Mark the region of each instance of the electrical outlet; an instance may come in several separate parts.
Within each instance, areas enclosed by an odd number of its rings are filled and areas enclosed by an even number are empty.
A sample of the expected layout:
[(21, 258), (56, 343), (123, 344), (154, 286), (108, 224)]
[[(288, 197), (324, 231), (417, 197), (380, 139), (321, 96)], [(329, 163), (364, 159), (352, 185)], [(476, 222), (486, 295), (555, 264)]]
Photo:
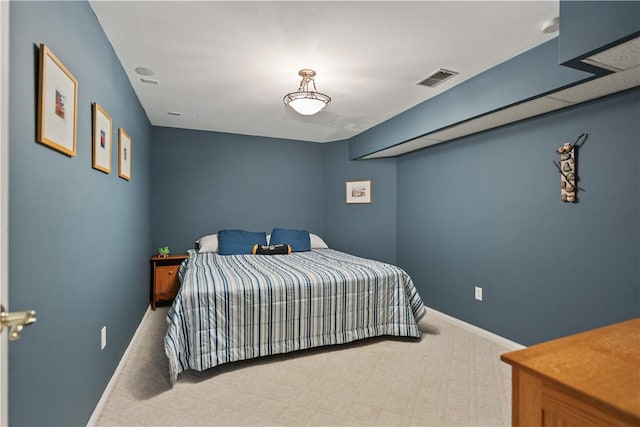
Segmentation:
[(107, 331), (106, 326), (103, 326), (101, 329), (101, 350), (102, 350), (106, 347), (107, 343)]
[(476, 286), (475, 289), (475, 299), (479, 301), (482, 301), (483, 298), (482, 293), (482, 288)]

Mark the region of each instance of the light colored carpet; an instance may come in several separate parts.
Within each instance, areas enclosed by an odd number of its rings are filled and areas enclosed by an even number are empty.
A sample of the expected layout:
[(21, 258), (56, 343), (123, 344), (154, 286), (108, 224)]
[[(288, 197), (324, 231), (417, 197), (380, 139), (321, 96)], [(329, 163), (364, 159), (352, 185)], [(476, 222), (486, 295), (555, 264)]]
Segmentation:
[(421, 339), (377, 338), (344, 345), (321, 348), (223, 365), (204, 372), (191, 371), (181, 374), (175, 386), (170, 388), (168, 378), (168, 365), (163, 346), (167, 308), (159, 308), (147, 317), (130, 351), (130, 355), (98, 420), (97, 426), (177, 425), (334, 426), (362, 425), (399, 426), (509, 426), (511, 405), (510, 369), (498, 359), (507, 349), (454, 325), (436, 314), (427, 313), (419, 323), (424, 335)]

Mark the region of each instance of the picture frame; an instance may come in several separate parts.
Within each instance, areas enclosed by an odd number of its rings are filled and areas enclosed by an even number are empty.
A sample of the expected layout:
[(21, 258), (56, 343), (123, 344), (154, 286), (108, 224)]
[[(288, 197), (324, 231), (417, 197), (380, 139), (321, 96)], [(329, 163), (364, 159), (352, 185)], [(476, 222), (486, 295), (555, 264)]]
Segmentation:
[(119, 177), (129, 181), (131, 177), (131, 136), (122, 128), (118, 128), (118, 163)]
[(355, 181), (346, 181), (346, 204), (369, 204), (372, 202), (371, 185), (371, 180), (359, 180)]
[(76, 157), (77, 122), (78, 112), (77, 106), (78, 90), (78, 81), (73, 75), (45, 44), (40, 44), (39, 59), (38, 101), (36, 138), (38, 142), (64, 154), (70, 157)]
[(111, 170), (111, 152), (112, 130), (112, 122), (111, 118), (99, 104), (94, 102), (92, 105), (93, 127), (93, 139), (92, 162), (92, 167), (105, 173), (109, 174)]

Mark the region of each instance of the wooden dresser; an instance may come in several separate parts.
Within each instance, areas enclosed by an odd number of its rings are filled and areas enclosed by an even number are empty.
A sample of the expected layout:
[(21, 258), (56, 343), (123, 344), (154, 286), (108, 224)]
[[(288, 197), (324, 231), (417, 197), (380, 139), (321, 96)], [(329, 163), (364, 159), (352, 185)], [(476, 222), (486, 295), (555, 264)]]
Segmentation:
[(151, 297), (152, 309), (155, 310), (158, 301), (171, 301), (176, 295), (180, 286), (178, 275), (179, 268), (181, 263), (189, 257), (185, 254), (171, 255), (165, 257), (159, 256), (155, 256), (151, 258), (152, 274), (152, 284)]
[(521, 350), (503, 354), (500, 359), (512, 366), (512, 426), (552, 426), (556, 427), (573, 426), (640, 426), (640, 318), (638, 318), (540, 344)]

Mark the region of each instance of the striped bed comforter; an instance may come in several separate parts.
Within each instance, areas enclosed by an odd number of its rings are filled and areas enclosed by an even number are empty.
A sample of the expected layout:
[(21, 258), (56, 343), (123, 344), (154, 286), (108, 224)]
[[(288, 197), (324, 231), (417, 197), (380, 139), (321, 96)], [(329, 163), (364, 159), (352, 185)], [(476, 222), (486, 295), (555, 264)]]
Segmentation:
[(383, 335), (421, 337), (417, 322), (425, 311), (424, 304), (408, 274), (395, 266), (346, 254), (332, 249), (320, 249), (307, 252), (298, 252), (287, 255), (220, 255), (189, 250), (189, 259), (182, 264), (179, 274), (182, 285), (167, 315), (168, 329), (165, 339), (165, 351), (170, 361), (170, 382), (174, 385), (179, 373), (189, 369), (201, 371), (224, 363), (320, 346), (345, 343), (365, 338)]

